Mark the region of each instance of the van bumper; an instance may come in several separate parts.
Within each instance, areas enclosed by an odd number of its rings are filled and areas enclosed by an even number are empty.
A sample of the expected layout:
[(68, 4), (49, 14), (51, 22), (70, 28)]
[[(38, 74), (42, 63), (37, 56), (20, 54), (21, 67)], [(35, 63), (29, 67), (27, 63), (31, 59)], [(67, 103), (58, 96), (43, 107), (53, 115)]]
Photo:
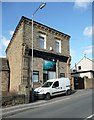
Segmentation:
[(45, 98), (45, 94), (38, 94), (38, 99), (44, 99)]
[(40, 94), (36, 92), (35, 91), (34, 96), (39, 99), (44, 99), (45, 98), (45, 94)]

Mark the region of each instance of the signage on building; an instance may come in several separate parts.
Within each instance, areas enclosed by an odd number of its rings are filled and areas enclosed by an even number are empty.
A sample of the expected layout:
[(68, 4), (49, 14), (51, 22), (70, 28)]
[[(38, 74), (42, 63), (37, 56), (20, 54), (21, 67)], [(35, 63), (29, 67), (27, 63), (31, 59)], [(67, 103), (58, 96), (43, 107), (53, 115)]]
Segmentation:
[(44, 60), (43, 65), (43, 69), (49, 71), (56, 71), (56, 63), (57, 62), (53, 61)]

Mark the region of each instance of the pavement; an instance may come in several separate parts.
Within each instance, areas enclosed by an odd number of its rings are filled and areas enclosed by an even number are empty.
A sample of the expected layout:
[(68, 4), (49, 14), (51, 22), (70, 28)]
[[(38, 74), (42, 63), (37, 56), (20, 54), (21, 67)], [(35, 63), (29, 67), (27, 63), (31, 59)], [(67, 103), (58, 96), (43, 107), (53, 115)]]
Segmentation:
[(31, 109), (38, 107), (40, 105), (42, 105), (48, 102), (47, 100), (37, 100), (37, 101), (30, 103), (26, 104), (22, 104), (14, 106), (10, 106), (10, 107), (3, 108), (0, 110), (1, 112), (0, 111), (1, 115), (0, 113), (0, 118), (6, 118), (8, 116), (13, 115), (20, 112)]
[(6, 108), (2, 108), (2, 118), (4, 118), (10, 115), (12, 115), (26, 110), (32, 109), (38, 106), (39, 105), (44, 104), (48, 101), (44, 100), (40, 100), (30, 103), (26, 104), (22, 104), (15, 106), (8, 107)]

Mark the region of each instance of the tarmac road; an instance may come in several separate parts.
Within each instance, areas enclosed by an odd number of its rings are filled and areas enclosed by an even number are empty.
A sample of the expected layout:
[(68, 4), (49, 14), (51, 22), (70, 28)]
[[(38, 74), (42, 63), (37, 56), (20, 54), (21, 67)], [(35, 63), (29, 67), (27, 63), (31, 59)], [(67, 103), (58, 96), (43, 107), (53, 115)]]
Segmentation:
[(88, 119), (94, 116), (94, 114), (92, 110), (93, 105), (92, 102), (92, 90), (78, 90), (77, 92), (69, 96), (62, 96), (56, 97), (50, 100), (46, 101), (42, 104), (36, 105), (32, 108), (28, 110), (26, 110), (22, 112), (16, 113), (13, 115), (7, 116), (7, 118), (79, 118)]

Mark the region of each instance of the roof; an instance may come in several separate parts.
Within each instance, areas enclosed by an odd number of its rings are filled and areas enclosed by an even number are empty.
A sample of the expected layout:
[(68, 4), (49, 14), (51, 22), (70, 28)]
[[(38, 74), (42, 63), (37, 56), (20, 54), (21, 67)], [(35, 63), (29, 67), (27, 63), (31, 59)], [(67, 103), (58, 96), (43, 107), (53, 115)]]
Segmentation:
[[(15, 37), (17, 30), (18, 32), (19, 27), (23, 21), (27, 21), (32, 23), (32, 19), (30, 19), (26, 17), (22, 16), (17, 26), (11, 39), (9, 45), (8, 43), (8, 47), (6, 49), (6, 53), (8, 49), (13, 40), (14, 36)], [(38, 22), (34, 21), (33, 20), (34, 24), (38, 24), (39, 25), (47, 28), (54, 31), (55, 32), (62, 34), (62, 36), (65, 36), (69, 38), (71, 37), (69, 35), (64, 33), (52, 28)]]
[(75, 74), (86, 73), (90, 72), (94, 74), (94, 71), (92, 70), (87, 70), (89, 71), (84, 71), (72, 72), (71, 75)]
[[(69, 35), (59, 31), (48, 26), (40, 23), (36, 21), (33, 22), (35, 23), (45, 27), (53, 30), (62, 34), (63, 35), (70, 37)], [(24, 16), (22, 16), (22, 19), (31, 21), (32, 23), (32, 19), (30, 19)]]
[(58, 78), (54, 79), (47, 80), (47, 82), (61, 81), (64, 80), (69, 80), (69, 78)]

